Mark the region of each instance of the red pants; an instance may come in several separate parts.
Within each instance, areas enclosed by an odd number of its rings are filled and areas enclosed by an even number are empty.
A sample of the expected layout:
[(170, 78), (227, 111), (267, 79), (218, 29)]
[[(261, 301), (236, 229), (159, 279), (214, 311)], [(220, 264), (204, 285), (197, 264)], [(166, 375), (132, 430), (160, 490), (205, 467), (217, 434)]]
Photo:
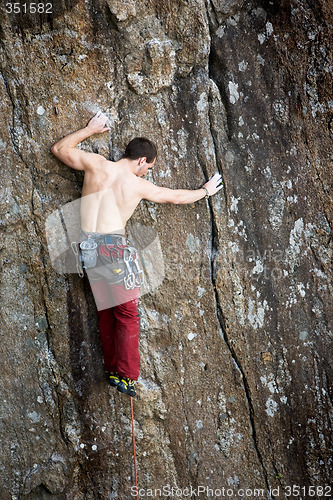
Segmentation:
[(105, 368), (111, 372), (116, 372), (125, 377), (133, 380), (137, 380), (139, 375), (140, 362), (139, 347), (139, 324), (140, 318), (137, 310), (139, 298), (139, 287), (132, 290), (125, 290), (123, 283), (117, 284), (108, 284), (105, 280), (100, 280), (96, 282), (91, 281), (90, 283), (95, 299), (98, 311), (100, 336), (104, 355)]

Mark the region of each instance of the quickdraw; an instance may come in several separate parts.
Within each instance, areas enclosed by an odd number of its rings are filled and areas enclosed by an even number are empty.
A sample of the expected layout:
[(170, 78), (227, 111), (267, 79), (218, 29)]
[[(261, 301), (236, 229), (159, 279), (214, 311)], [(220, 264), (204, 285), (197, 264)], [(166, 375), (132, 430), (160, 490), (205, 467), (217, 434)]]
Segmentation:
[(80, 251), (80, 247), (79, 243), (75, 242), (71, 242), (71, 247), (73, 252), (75, 256), (76, 262), (76, 267), (79, 277), (84, 277), (84, 273), (82, 265), (82, 261)]
[(140, 287), (144, 282), (144, 274), (142, 269), (140, 268), (137, 255), (137, 250), (133, 247), (125, 247), (124, 250), (124, 260), (126, 267), (127, 274), (124, 280), (125, 289), (127, 290), (132, 289), (136, 287)]

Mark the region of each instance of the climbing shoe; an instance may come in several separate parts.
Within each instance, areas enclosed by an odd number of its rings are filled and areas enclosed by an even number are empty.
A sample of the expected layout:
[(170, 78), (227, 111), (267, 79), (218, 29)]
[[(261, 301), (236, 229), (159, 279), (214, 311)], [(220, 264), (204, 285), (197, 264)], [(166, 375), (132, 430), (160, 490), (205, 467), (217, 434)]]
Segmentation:
[(115, 387), (117, 387), (120, 382), (120, 378), (118, 374), (116, 372), (112, 372), (106, 371), (106, 373), (107, 373), (110, 386)]
[(120, 381), (117, 386), (117, 390), (123, 393), (125, 393), (132, 397), (136, 396), (136, 392), (134, 383), (135, 382), (130, 379), (123, 377), (121, 377)]

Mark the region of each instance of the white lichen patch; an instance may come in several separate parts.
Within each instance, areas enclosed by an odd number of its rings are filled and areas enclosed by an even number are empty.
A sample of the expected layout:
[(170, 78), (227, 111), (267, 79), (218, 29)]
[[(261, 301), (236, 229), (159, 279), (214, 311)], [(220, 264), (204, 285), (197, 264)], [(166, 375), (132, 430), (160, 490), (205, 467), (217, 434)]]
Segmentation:
[(272, 35), (274, 30), (273, 31), (273, 27), (272, 23), (268, 22), (266, 22), (266, 32), (267, 36), (271, 36)]
[(236, 316), (238, 320), (240, 325), (244, 326), (245, 324), (245, 318), (246, 314), (245, 309), (245, 303), (246, 305), (245, 298), (243, 292), (243, 288), (242, 283), (240, 280), (239, 276), (235, 276), (233, 279), (233, 287), (234, 291), (233, 300), (234, 303)]
[(278, 409), (278, 403), (271, 398), (269, 398), (266, 402), (266, 410), (267, 415), (273, 417), (276, 412)]
[(264, 34), (258, 34), (258, 36), (257, 37), (260, 43), (260, 44), (264, 43), (264, 42), (266, 39), (266, 35)]
[(290, 294), (288, 299), (285, 304), (286, 308), (292, 308), (293, 306), (293, 305), (297, 304), (297, 300), (296, 293), (292, 286), (289, 287), (290, 291)]
[(303, 283), (299, 283), (297, 286), (298, 291), (301, 296), (301, 297), (305, 297), (306, 293), (304, 288), (304, 284)]
[(308, 332), (304, 330), (300, 332), (299, 337), (300, 340), (305, 341), (308, 335)]
[(259, 274), (263, 272), (264, 271), (264, 267), (263, 262), (259, 259), (256, 260), (256, 265), (254, 267), (252, 271), (252, 274)]
[(273, 373), (270, 373), (266, 376), (259, 377), (263, 385), (268, 388), (271, 393), (277, 393), (279, 392), (278, 389)]
[(265, 60), (261, 55), (257, 55), (257, 60), (260, 65), (264, 66), (265, 64)]
[(239, 71), (243, 72), (247, 69), (248, 65), (248, 64), (249, 63), (244, 60), (243, 60), (238, 64), (239, 70)]
[(234, 472), (234, 477), (231, 477), (231, 476), (227, 478), (227, 484), (230, 486), (239, 486), (240, 482), (239, 478)]
[(206, 92), (204, 92), (200, 94), (200, 97), (197, 103), (196, 107), (199, 114), (206, 112), (208, 107), (208, 97)]
[(316, 276), (324, 279), (327, 279), (327, 275), (324, 272), (317, 268), (313, 268), (315, 269), (310, 270), (310, 272), (314, 272)]
[(237, 213), (238, 211), (238, 204), (241, 198), (236, 198), (233, 196), (231, 196), (231, 202), (230, 211)]
[(203, 428), (203, 424), (202, 420), (196, 420), (196, 428), (200, 430), (201, 429)]
[(39, 414), (35, 411), (28, 413), (27, 416), (33, 423), (35, 423), (39, 422), (41, 418)]
[(233, 227), (233, 233), (238, 235), (245, 239), (246, 241), (248, 238), (248, 236), (246, 231), (246, 227), (243, 220), (241, 220), (235, 227), (234, 222), (231, 218), (231, 220), (233, 223), (234, 224), (229, 225), (228, 223), (228, 227)]
[(150, 326), (154, 325), (154, 328), (166, 328), (170, 320), (168, 316), (159, 312), (155, 310), (150, 309), (146, 309), (145, 311), (147, 320), (146, 323), (147, 328), (152, 327)]
[(294, 437), (290, 437), (292, 438), (290, 439), (288, 444), (287, 447), (289, 450), (291, 443), (292, 445), (295, 439)]
[(236, 242), (229, 241), (228, 243), (228, 247), (230, 247), (233, 254), (234, 253), (238, 253), (240, 250)]
[(269, 221), (272, 228), (277, 231), (280, 227), (282, 225), (284, 213), (285, 205), (285, 197), (283, 189), (279, 184), (273, 182), (274, 188), (274, 192), (271, 197), (270, 195), (268, 209), (269, 217)]
[(272, 176), (272, 172), (270, 167), (268, 166), (266, 166), (263, 171), (263, 175), (268, 179), (270, 179)]
[(182, 128), (177, 131), (177, 141), (179, 146), (178, 151), (178, 157), (182, 159), (184, 159), (186, 155), (187, 147), (188, 132), (183, 128)]
[(240, 96), (238, 90), (238, 84), (237, 84), (232, 81), (230, 81), (228, 85), (229, 91), (230, 96), (229, 97), (231, 104), (235, 104), (239, 99)]
[(280, 359), (278, 365), (278, 369), (276, 379), (280, 387), (282, 386), (285, 387), (291, 384), (292, 382), (292, 377), (288, 367), (288, 365), (285, 358), (288, 354), (288, 350), (283, 346), (282, 347), (284, 357)]
[(265, 311), (269, 310), (269, 307), (267, 301), (265, 300), (262, 302), (258, 301), (256, 302), (254, 301), (250, 298), (248, 298), (248, 319), (250, 323), (254, 329), (260, 328), (264, 326)]
[(289, 108), (287, 104), (282, 100), (277, 100), (273, 102), (272, 107), (274, 114), (278, 121), (285, 124), (288, 122), (289, 118)]
[(227, 399), (225, 394), (221, 391), (218, 396), (217, 402), (220, 413), (219, 418), (219, 428), (217, 434), (218, 438), (218, 442), (215, 446), (217, 450), (223, 452), (225, 456), (229, 456), (230, 450), (235, 446), (235, 442), (239, 441), (242, 437), (241, 434), (237, 433), (236, 423), (235, 419), (231, 417), (227, 410)]
[(221, 25), (223, 26), (219, 26), (219, 27), (216, 31), (216, 35), (220, 38), (222, 38), (224, 36), (225, 32), (225, 26)]
[(288, 257), (290, 267), (293, 272), (295, 264), (298, 255), (300, 254), (303, 241), (304, 225), (303, 218), (299, 218), (299, 219), (295, 221), (294, 226), (290, 233), (289, 240), (289, 246), (287, 249), (286, 253)]
[(200, 249), (201, 242), (199, 238), (194, 236), (192, 235), (194, 234), (189, 233), (186, 239), (186, 245), (191, 253), (193, 254), (194, 253)]

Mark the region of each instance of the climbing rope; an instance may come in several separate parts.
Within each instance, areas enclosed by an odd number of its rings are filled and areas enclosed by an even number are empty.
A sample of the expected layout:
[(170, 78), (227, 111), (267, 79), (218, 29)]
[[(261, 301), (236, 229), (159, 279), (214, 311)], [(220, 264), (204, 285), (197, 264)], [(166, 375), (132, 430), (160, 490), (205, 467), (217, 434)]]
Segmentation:
[(135, 480), (136, 492), (137, 492), (136, 496), (137, 500), (138, 500), (139, 496), (138, 496), (137, 477), (137, 468), (136, 461), (135, 442), (135, 433), (134, 424), (133, 405), (133, 399), (134, 398), (130, 397), (131, 409), (132, 429), (133, 446), (134, 464), (134, 470)]

